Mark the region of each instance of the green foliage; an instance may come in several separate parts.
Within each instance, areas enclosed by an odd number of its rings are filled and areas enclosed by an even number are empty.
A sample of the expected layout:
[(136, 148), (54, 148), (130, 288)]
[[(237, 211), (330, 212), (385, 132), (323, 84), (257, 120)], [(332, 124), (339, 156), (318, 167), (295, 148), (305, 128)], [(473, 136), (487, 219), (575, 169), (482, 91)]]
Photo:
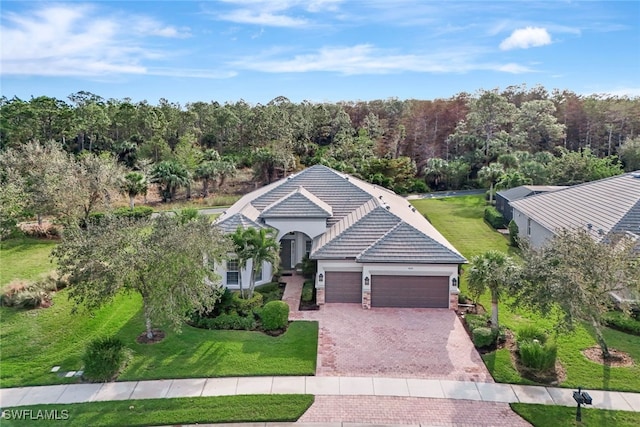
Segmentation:
[(505, 219), (501, 213), (493, 206), (485, 207), (484, 214), (484, 219), (495, 229), (504, 228), (505, 223)]
[(36, 280), (31, 281), (16, 279), (7, 285), (0, 296), (0, 305), (8, 307), (12, 307), (30, 309), (42, 307), (46, 307), (50, 304), (53, 292), (57, 291), (67, 286), (68, 282), (57, 277), (57, 275), (51, 273)]
[(149, 218), (153, 213), (153, 208), (146, 206), (137, 206), (132, 209), (124, 207), (116, 209), (111, 213), (117, 217), (129, 218), (140, 219)]
[(237, 314), (221, 314), (215, 317), (197, 317), (192, 321), (192, 325), (196, 327), (214, 330), (254, 330), (256, 326), (256, 322), (253, 316), (241, 316)]
[(283, 301), (271, 301), (264, 306), (260, 314), (262, 326), (266, 331), (281, 330), (286, 328), (288, 324), (289, 308), (288, 304)]
[(89, 381), (94, 382), (105, 382), (113, 380), (124, 367), (127, 357), (126, 349), (123, 343), (119, 338), (110, 337), (96, 339), (90, 342), (83, 357), (84, 367), (83, 377)]
[(618, 152), (621, 160), (623, 161), (625, 171), (629, 172), (633, 171), (640, 170), (640, 137), (635, 137), (624, 142), (620, 147)]
[(252, 314), (263, 305), (263, 295), (257, 292), (250, 298), (242, 298), (239, 293), (233, 293), (232, 301), (232, 305), (230, 311), (232, 313), (236, 313), (242, 316), (248, 316)]
[(302, 302), (306, 303), (310, 303), (313, 301), (315, 292), (315, 287), (313, 281), (305, 281), (303, 285), (302, 293), (301, 298)]
[(607, 326), (633, 335), (640, 336), (640, 320), (634, 318), (630, 315), (626, 313), (619, 311), (612, 311), (603, 315), (603, 324)]
[(508, 223), (509, 237), (510, 245), (513, 247), (518, 247), (519, 243), (518, 244), (518, 239), (519, 229), (517, 224), (513, 219)]
[(302, 271), (303, 277), (307, 278), (308, 279), (314, 277), (317, 271), (317, 260), (311, 260), (307, 254), (306, 253), (302, 260)]
[(556, 185), (573, 185), (605, 178), (621, 174), (623, 170), (616, 157), (612, 156), (602, 158), (598, 158), (588, 147), (580, 152), (569, 151), (565, 149), (560, 149), (561, 155), (553, 159), (549, 167), (549, 179), (551, 184)]
[(472, 339), (475, 347), (479, 348), (483, 348), (491, 346), (495, 341), (497, 337), (497, 332), (491, 328), (485, 327), (478, 327), (472, 330)]
[(520, 361), (526, 367), (539, 371), (545, 371), (554, 368), (557, 356), (557, 347), (556, 343), (552, 341), (548, 341), (544, 344), (536, 340), (518, 342), (518, 349)]
[[(310, 407), (314, 400), (313, 395), (282, 395), (252, 395), (153, 399), (95, 402), (88, 403), (24, 406), (11, 409), (18, 410), (31, 410), (35, 416), (40, 411), (67, 410), (70, 416), (64, 420), (48, 420), (45, 424), (49, 426), (76, 427), (97, 427), (124, 426), (137, 427), (159, 425), (200, 425), (236, 423), (295, 422)], [(3, 419), (3, 426), (25, 425), (18, 421)]]
[(530, 341), (537, 340), (541, 343), (545, 343), (547, 340), (547, 336), (545, 332), (535, 325), (528, 324), (518, 329), (517, 334), (517, 338), (518, 342), (525, 342)]
[(285, 289), (278, 284), (280, 283), (272, 282), (256, 287), (256, 293), (260, 293), (263, 297), (263, 305), (271, 301), (277, 300), (281, 300)]
[(186, 224), (186, 223), (195, 219), (199, 216), (199, 210), (196, 208), (191, 207), (187, 207), (180, 210), (176, 212), (178, 219), (182, 224)]

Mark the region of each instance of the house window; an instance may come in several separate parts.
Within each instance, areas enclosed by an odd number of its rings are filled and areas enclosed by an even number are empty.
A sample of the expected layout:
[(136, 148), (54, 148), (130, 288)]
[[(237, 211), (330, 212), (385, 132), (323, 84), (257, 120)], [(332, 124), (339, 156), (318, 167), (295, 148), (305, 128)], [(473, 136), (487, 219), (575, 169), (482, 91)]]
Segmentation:
[(309, 256), (311, 249), (312, 245), (312, 241), (310, 240), (306, 240), (305, 243), (305, 253), (308, 257)]
[(260, 281), (264, 278), (263, 277), (262, 265), (260, 264), (256, 269), (254, 273), (254, 280), (255, 282)]
[(529, 217), (527, 220), (527, 236), (530, 236), (531, 234), (531, 220)]
[(237, 260), (227, 260), (227, 271), (226, 275), (227, 279), (226, 281), (227, 285), (239, 285), (239, 265)]

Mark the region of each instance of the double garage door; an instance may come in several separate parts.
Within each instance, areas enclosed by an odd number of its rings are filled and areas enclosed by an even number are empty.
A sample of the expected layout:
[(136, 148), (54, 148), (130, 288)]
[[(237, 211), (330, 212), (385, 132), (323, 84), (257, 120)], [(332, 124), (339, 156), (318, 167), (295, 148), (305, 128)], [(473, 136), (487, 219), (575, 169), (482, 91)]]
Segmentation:
[[(371, 280), (371, 307), (428, 308), (448, 308), (449, 302), (449, 279), (445, 276), (394, 276), (372, 275)], [(326, 272), (325, 293), (325, 303), (362, 303), (362, 287), (361, 282), (362, 274), (358, 272)]]

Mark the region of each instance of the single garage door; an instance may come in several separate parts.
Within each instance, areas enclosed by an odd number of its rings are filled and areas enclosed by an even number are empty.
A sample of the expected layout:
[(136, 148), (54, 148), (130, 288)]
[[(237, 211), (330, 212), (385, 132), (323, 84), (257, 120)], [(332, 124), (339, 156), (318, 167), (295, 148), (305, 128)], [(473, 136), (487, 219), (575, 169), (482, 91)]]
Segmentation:
[(362, 276), (362, 272), (325, 272), (325, 303), (362, 303), (362, 287), (361, 282)]
[(448, 308), (449, 302), (449, 278), (446, 276), (392, 276), (372, 275), (371, 307), (394, 307), (417, 308)]

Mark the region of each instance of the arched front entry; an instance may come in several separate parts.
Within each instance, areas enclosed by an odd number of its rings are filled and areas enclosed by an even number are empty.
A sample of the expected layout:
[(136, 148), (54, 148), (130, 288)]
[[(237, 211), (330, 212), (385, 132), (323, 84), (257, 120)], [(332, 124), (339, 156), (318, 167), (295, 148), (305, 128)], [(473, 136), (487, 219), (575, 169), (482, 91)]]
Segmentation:
[(280, 241), (280, 266), (281, 270), (286, 271), (295, 269), (297, 265), (301, 263), (305, 255), (308, 255), (311, 249), (312, 239), (305, 233), (296, 231), (285, 234)]

